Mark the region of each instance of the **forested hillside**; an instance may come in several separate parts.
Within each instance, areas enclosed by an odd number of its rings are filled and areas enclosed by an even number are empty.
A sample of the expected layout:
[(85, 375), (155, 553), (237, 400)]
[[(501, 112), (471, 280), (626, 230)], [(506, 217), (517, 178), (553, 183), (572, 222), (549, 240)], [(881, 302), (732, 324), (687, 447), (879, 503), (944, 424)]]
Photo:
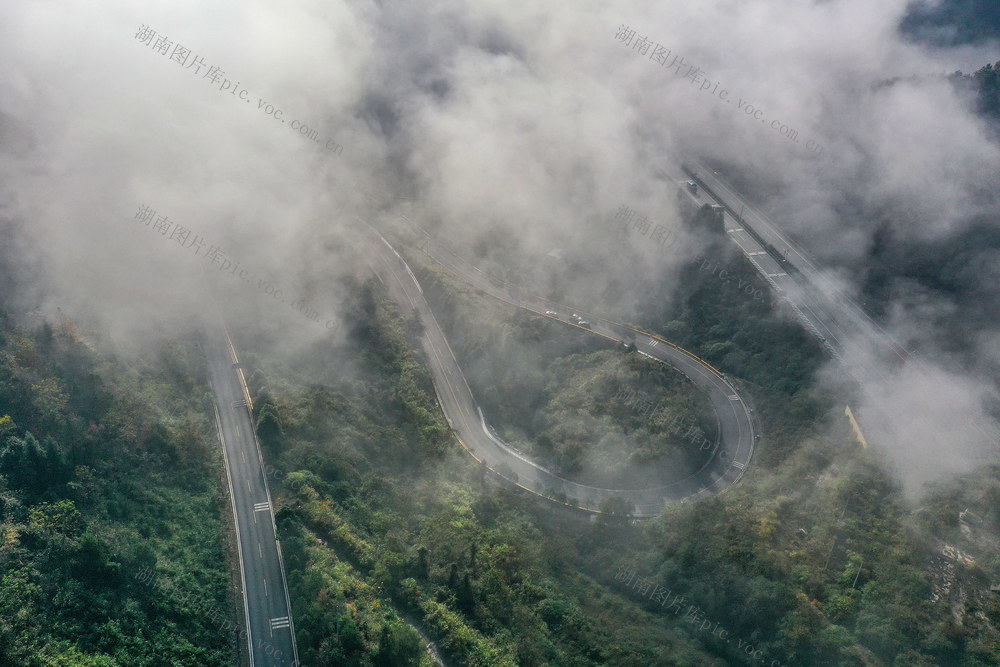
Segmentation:
[[(391, 652), (404, 665), (426, 660), (407, 621), (435, 643), (448, 664), (601, 665), (785, 664), (790, 665), (988, 665), (997, 662), (1000, 608), (987, 585), (1000, 571), (994, 539), (1000, 515), (982, 510), (1000, 489), (987, 475), (932, 493), (919, 509), (909, 505), (875, 453), (861, 447), (831, 397), (814, 394), (808, 368), (768, 363), (754, 347), (766, 338), (785, 359), (812, 358), (815, 346), (763, 306), (755, 316), (721, 292), (689, 282), (698, 295), (681, 290), (668, 322), (702, 318), (698, 333), (680, 331), (696, 349), (743, 372), (759, 404), (764, 434), (758, 459), (740, 487), (696, 504), (668, 508), (659, 519), (641, 524), (577, 514), (505, 485), (477, 466), (445, 431), (415, 339), (421, 325), (398, 314), (376, 283), (368, 283), (352, 309), (358, 325), (342, 347), (304, 351), (295, 358), (269, 361), (268, 340), (252, 341), (255, 384), (282, 428), (268, 451), (283, 486), (279, 522), (290, 567), (301, 651), (307, 663), (369, 665)], [(987, 515), (973, 530), (958, 520), (963, 501)], [(514, 337), (538, 335), (513, 317), (502, 324)], [(727, 335), (747, 341), (748, 349), (717, 347)], [(358, 362), (345, 369), (340, 359), (346, 353)]]
[[(988, 586), (999, 578), (1000, 487), (989, 472), (941, 486), (915, 508), (903, 496), (875, 452), (860, 447), (831, 397), (813, 388), (814, 343), (796, 333), (769, 304), (736, 301), (694, 274), (671, 299), (669, 310), (647, 316), (744, 383), (755, 399), (765, 437), (743, 483), (725, 494), (691, 505), (671, 507), (651, 522), (578, 514), (503, 483), (467, 456), (443, 421), (418, 343), (421, 324), (400, 314), (375, 281), (353, 287), (348, 337), (291, 351), (255, 334), (237, 340), (249, 374), (288, 573), (300, 652), (304, 665), (430, 665), (429, 640), (447, 664), (502, 665), (782, 665), (990, 665), (1000, 656), (1000, 605)], [(201, 354), (193, 341), (165, 342), (159, 356), (124, 368), (98, 356), (68, 321), (26, 332), (5, 320), (0, 344), (3, 513), (0, 656), (14, 665), (232, 664), (235, 638), (224, 538), (228, 503), (220, 478)], [(540, 424), (579, 404), (577, 374), (628, 370), (628, 351), (575, 351), (546, 368)], [(523, 316), (485, 303), (515, 344), (564, 334), (530, 326)], [(684, 385), (645, 370), (638, 377), (669, 401)], [(434, 287), (459, 315), (484, 296), (453, 294), (444, 279)], [(615, 406), (618, 385), (596, 383), (594, 405)], [(519, 414), (501, 393), (491, 398), (512, 427)], [(768, 362), (771, 353), (800, 365)]]
[(989, 0), (942, 0), (934, 3), (912, 2), (909, 13), (904, 19), (901, 26), (904, 33), (914, 38), (941, 45), (950, 45), (972, 43), (995, 39), (1000, 28), (1000, 7)]
[(34, 666), (231, 665), (234, 659), (235, 617), (225, 545), (229, 502), (220, 476), (221, 462), (210, 418), (211, 401), (203, 386), (203, 360), (193, 340), (164, 340), (158, 355), (127, 367), (95, 353), (68, 319), (26, 330), (0, 314), (0, 664)]

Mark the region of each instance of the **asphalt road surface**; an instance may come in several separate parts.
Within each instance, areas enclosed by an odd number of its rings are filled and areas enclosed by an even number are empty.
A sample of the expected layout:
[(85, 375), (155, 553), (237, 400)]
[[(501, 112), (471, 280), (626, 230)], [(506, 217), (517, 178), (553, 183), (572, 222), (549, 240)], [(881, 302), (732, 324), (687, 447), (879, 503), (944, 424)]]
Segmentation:
[(286, 582), (273, 516), (271, 499), (263, 470), (259, 448), (254, 431), (247, 388), (228, 334), (220, 327), (209, 334), (206, 349), (210, 367), (210, 378), (215, 397), (217, 422), (225, 460), (236, 526), (242, 575), (248, 646), (251, 666), (299, 666)]
[[(850, 352), (850, 346), (864, 345), (880, 356), (900, 362), (915, 361), (911, 355), (864, 311), (862, 307), (836, 286), (836, 279), (816, 263), (809, 253), (795, 243), (767, 216), (752, 206), (714, 171), (703, 163), (691, 161), (696, 178), (711, 189), (714, 196), (700, 190), (698, 195), (710, 203), (725, 205), (736, 217), (727, 212), (727, 230), (731, 236), (741, 233), (732, 230), (740, 227), (742, 234), (733, 238), (762, 274), (792, 307), (803, 324), (841, 361), (843, 352)], [(768, 252), (744, 230), (747, 225), (795, 271), (790, 276)]]
[[(790, 275), (785, 269), (747, 229), (747, 225), (727, 210), (723, 215), (725, 231), (778, 297), (788, 304), (801, 324), (819, 340), (833, 357), (840, 359), (846, 334), (838, 322), (824, 310), (815, 306), (815, 298), (806, 291), (800, 283), (801, 278)], [(705, 205), (735, 205), (741, 210), (740, 202), (714, 197), (701, 188), (692, 193), (686, 186), (687, 178), (679, 178), (676, 173), (664, 171), (663, 175), (674, 182), (680, 194), (698, 207)], [(697, 179), (701, 180), (700, 171)]]
[[(631, 489), (609, 489), (585, 485), (561, 477), (502, 442), (487, 425), (447, 341), (423, 295), (421, 287), (403, 259), (375, 229), (361, 221), (371, 241), (362, 245), (370, 265), (405, 313), (418, 312), (425, 328), (424, 348), (431, 363), (432, 378), (442, 410), (463, 446), (489, 469), (526, 490), (556, 502), (597, 513), (603, 501), (616, 496), (634, 504), (633, 517), (655, 517), (668, 503), (692, 501), (724, 491), (739, 480), (752, 459), (755, 443), (753, 421), (745, 401), (723, 375), (702, 360), (656, 336), (524, 292), (498, 278), (487, 276), (449, 250), (445, 245), (425, 236), (420, 248), (454, 274), (493, 297), (578, 329), (582, 335), (598, 335), (615, 341), (635, 343), (638, 352), (676, 368), (708, 395), (716, 414), (719, 437), (706, 464), (701, 469), (671, 483), (651, 488)], [(566, 317), (573, 311), (591, 322), (589, 328), (580, 327)], [(556, 311), (556, 316), (545, 315), (546, 311)]]

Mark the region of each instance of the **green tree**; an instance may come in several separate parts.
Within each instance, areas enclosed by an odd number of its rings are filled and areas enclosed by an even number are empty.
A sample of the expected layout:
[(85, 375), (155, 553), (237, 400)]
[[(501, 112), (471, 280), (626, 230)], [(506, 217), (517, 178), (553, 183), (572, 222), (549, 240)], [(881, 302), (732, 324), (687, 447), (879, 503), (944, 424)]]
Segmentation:
[(378, 649), (374, 659), (376, 665), (393, 666), (397, 665), (406, 667), (419, 665), (423, 652), (423, 642), (415, 630), (410, 626), (397, 621), (391, 621), (384, 624), (380, 633)]
[(631, 518), (634, 506), (631, 502), (619, 496), (609, 496), (600, 503), (599, 509), (602, 513), (601, 517), (606, 520), (614, 522), (626, 521)]
[(280, 419), (279, 419), (276, 408), (270, 404), (266, 404), (259, 410), (256, 431), (257, 435), (261, 442), (261, 444), (270, 449), (276, 449), (281, 445), (284, 435)]

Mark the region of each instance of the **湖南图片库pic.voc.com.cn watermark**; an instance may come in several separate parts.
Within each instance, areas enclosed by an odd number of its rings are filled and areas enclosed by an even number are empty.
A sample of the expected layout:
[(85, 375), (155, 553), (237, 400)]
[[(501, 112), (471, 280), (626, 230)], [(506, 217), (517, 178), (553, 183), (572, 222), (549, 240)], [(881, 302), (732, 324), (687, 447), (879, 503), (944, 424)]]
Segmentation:
[[(248, 285), (253, 285), (255, 276), (239, 262), (227, 255), (220, 246), (209, 244), (203, 238), (184, 226), (169, 219), (168, 215), (160, 215), (148, 206), (141, 205), (134, 217), (150, 229), (176, 243), (183, 249), (191, 249), (195, 256), (205, 259), (209, 266)], [(288, 305), (293, 310), (316, 324), (322, 321), (320, 314), (301, 297), (290, 300), (286, 299), (283, 291), (270, 281), (260, 277), (256, 277), (257, 288), (280, 303)], [(324, 327), (330, 331), (336, 330), (340, 325), (339, 319), (327, 319)]]
[[(649, 59), (663, 68), (675, 70), (675, 75), (690, 80), (690, 84), (699, 84), (698, 91), (708, 91), (712, 95), (729, 104), (734, 102), (729, 90), (721, 87), (721, 82), (713, 82), (707, 77), (707, 73), (695, 65), (687, 63), (684, 57), (661, 45), (653, 42), (645, 36), (638, 36), (636, 30), (622, 23), (615, 35), (615, 39), (623, 43), (641, 56), (649, 54)], [(772, 118), (768, 124), (764, 111), (740, 97), (735, 97), (736, 108), (749, 117), (766, 125), (787, 139), (799, 145), (799, 132), (786, 123)], [(823, 152), (823, 146), (810, 139), (805, 142), (805, 148), (818, 156)]]
[[(141, 25), (135, 35), (135, 39), (149, 46), (155, 51), (187, 70), (194, 68), (193, 72), (214, 86), (218, 83), (218, 90), (251, 104), (251, 97), (246, 88), (241, 88), (240, 81), (232, 81), (219, 66), (206, 63), (204, 57), (194, 54), (191, 49), (173, 41), (145, 25)], [(323, 146), (329, 151), (340, 156), (343, 152), (343, 147), (332, 139), (327, 139), (325, 145), (321, 143), (319, 132), (296, 118), (289, 123), (289, 127), (305, 138)], [(273, 119), (285, 123), (284, 112), (266, 100), (258, 97), (257, 108)]]

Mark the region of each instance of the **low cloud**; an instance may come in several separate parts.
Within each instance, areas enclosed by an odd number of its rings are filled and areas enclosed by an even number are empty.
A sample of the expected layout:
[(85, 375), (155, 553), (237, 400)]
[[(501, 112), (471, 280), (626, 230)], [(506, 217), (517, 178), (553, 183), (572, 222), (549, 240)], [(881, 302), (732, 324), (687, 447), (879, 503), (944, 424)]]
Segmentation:
[[(58, 309), (99, 324), (115, 337), (140, 336), (137, 331), (180, 326), (208, 307), (197, 262), (133, 219), (138, 207), (146, 204), (223, 248), (230, 256), (290, 292), (307, 294), (325, 316), (338, 317), (338, 277), (368, 272), (345, 234), (355, 215), (370, 216), (375, 200), (464, 247), (485, 244), (485, 262), (544, 257), (555, 247), (564, 251), (567, 263), (535, 261), (537, 281), (562, 281), (584, 301), (612, 299), (626, 318), (641, 306), (643, 281), (668, 281), (704, 244), (695, 234), (662, 253), (609, 227), (623, 202), (661, 224), (680, 226), (671, 186), (662, 179), (665, 154), (712, 158), (766, 198), (763, 205), (801, 244), (842, 279), (845, 291), (861, 298), (881, 229), (892, 225), (895, 247), (947, 245), (979, 223), (995, 227), (1000, 151), (969, 98), (942, 76), (998, 60), (996, 41), (947, 48), (911, 40), (899, 30), (909, 2), (759, 0), (660, 5), (583, 3), (546, 7), (446, 0), (425, 7), (390, 0), (381, 4), (311, 2), (277, 9), (261, 1), (207, 9), (201, 5), (104, 3), (99, 11), (82, 2), (9, 4), (0, 10), (0, 103), (5, 216), (12, 237), (3, 252), (18, 268), (23, 300), (50, 314)], [(953, 350), (946, 322), (984, 304), (989, 295), (948, 292), (884, 265), (883, 283), (892, 287), (886, 326), (906, 347), (917, 341), (931, 369), (924, 378), (905, 367), (881, 385), (862, 387), (861, 421), (877, 423), (872, 441), (921, 464), (900, 467), (910, 484), (932, 476), (932, 452), (953, 463), (977, 460), (981, 447), (973, 437), (950, 436), (995, 390), (981, 370), (997, 366), (996, 321), (987, 323), (978, 339)], [(701, 69), (703, 77), (731, 91), (729, 104), (614, 38), (623, 24)], [(135, 38), (144, 24), (224, 71), (227, 89)], [(303, 343), (325, 334), (290, 311), (283, 321)], [(225, 304), (247, 319), (268, 306), (244, 305), (242, 296)], [(772, 119), (797, 130), (799, 144), (769, 126)], [(290, 126), (295, 119), (316, 132), (321, 144)], [(920, 410), (919, 431), (908, 426), (912, 410)], [(820, 154), (805, 148), (804, 140), (823, 146)], [(762, 114), (746, 114), (742, 99)]]

